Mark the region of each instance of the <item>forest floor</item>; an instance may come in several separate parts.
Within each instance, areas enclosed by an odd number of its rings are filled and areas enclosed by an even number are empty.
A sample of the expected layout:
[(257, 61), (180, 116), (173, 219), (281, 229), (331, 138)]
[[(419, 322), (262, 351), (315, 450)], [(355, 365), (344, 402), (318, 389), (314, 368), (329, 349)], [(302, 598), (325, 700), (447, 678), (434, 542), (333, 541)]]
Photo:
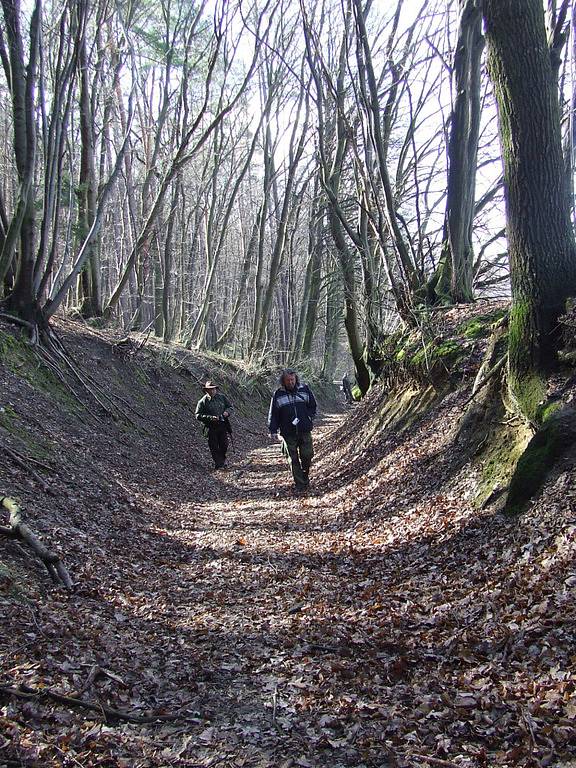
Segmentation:
[[(264, 420), (241, 417), (228, 472), (212, 473), (204, 439), (184, 422), (187, 392), (176, 382), (158, 384), (158, 409), (148, 420), (147, 434), (90, 422), (65, 424), (6, 373), (3, 380), (12, 414), (23, 413), (53, 447), (64, 434), (66, 448), (50, 454), (49, 487), (40, 493), (36, 480), (15, 467), (3, 475), (1, 493), (13, 486), (46, 538), (63, 552), (77, 587), (72, 594), (48, 587), (40, 569), (27, 585), (33, 567), (9, 541), (5, 545), (13, 570), (0, 575), (0, 766), (65, 766), (139, 768), (175, 766), (237, 768), (443, 767), (546, 766), (576, 766), (576, 603), (576, 492), (574, 457), (568, 457), (526, 515), (512, 519), (473, 505), (473, 471), (459, 462), (451, 430), (467, 396), (466, 389), (448, 396), (407, 432), (385, 434), (366, 451), (357, 451), (338, 436), (357, 416), (325, 413), (315, 437), (317, 451), (312, 490), (307, 497), (294, 497), (278, 444), (267, 442)], [(102, 705), (102, 712), (69, 707), (50, 698), (54, 692)], [(104, 707), (165, 719), (143, 724), (106, 716)], [(24, 700), (9, 691), (25, 684), (39, 694)], [(102, 355), (103, 343), (95, 341), (87, 356)], [(157, 385), (149, 370), (147, 386)]]

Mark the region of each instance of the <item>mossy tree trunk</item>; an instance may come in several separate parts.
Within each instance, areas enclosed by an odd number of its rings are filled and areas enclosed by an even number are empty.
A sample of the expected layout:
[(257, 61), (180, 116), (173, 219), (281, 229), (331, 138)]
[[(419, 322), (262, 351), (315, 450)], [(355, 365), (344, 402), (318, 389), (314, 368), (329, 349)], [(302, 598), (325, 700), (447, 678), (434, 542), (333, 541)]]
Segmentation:
[(576, 249), (570, 221), (569, 202), (563, 177), (563, 164), (557, 84), (546, 34), (542, 0), (484, 0), (484, 15), (489, 56), (489, 69), (497, 97), (505, 174), (505, 185), (512, 293), (509, 344), (509, 369), (511, 390), (525, 416), (535, 420), (539, 403), (545, 395), (544, 376), (555, 362), (558, 340), (558, 317), (563, 311), (567, 297), (576, 294)]

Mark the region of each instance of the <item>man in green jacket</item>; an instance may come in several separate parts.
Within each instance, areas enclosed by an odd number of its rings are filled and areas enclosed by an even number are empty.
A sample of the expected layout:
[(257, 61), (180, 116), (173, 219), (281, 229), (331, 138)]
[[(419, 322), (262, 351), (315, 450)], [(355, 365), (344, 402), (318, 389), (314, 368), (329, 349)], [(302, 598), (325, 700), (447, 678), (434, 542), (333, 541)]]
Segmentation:
[(203, 387), (205, 394), (198, 402), (195, 413), (196, 419), (204, 425), (207, 431), (209, 448), (215, 465), (215, 470), (225, 469), (226, 455), (229, 443), (229, 436), (232, 430), (228, 419), (232, 409), (232, 405), (225, 395), (219, 392), (217, 385), (208, 380)]

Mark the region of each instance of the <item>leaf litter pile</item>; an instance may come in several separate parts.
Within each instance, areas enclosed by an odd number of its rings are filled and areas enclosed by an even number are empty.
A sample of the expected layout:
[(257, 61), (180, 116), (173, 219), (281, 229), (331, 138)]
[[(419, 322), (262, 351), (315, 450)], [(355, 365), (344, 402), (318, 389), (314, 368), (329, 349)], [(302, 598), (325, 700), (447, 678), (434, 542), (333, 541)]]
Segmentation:
[(311, 494), (294, 499), (278, 445), (266, 443), (264, 422), (243, 406), (236, 418), (236, 448), (228, 473), (211, 473), (205, 442), (192, 418), (197, 389), (179, 374), (142, 363), (105, 360), (107, 346), (102, 336), (86, 331), (75, 340), (86, 364), (98, 357), (100, 376), (131, 400), (136, 415), (129, 430), (93, 414), (74, 414), (5, 369), (1, 374), (8, 412), (19, 425), (10, 432), (21, 454), (43, 444), (46, 487), (38, 488), (37, 478), (1, 457), (2, 492), (16, 495), (37, 531), (62, 553), (77, 586), (71, 594), (48, 587), (44, 572), (14, 543), (0, 539), (3, 560), (12, 568), (0, 570), (0, 766), (105, 766), (127, 768), (162, 766), (296, 767), (563, 766), (576, 765), (576, 607), (576, 491), (572, 461), (568, 458), (537, 500), (521, 518), (509, 518), (473, 505), (475, 477), (469, 466), (461, 466), (451, 440), (467, 392), (449, 394), (406, 432), (381, 432), (364, 448), (360, 436), (382, 394), (372, 396), (345, 418), (325, 415), (316, 434), (317, 457)]

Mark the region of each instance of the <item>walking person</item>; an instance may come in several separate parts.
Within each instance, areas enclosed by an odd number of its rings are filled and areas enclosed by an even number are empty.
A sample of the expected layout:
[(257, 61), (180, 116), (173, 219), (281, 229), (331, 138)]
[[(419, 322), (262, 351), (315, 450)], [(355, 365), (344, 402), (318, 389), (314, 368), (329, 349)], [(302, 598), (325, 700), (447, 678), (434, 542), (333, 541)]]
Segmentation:
[(226, 456), (229, 443), (229, 436), (232, 432), (229, 417), (232, 410), (232, 405), (226, 396), (218, 391), (218, 386), (211, 381), (207, 381), (203, 388), (205, 394), (197, 403), (195, 414), (196, 419), (204, 425), (208, 436), (208, 444), (214, 463), (215, 470), (226, 469)]
[(342, 382), (342, 388), (344, 395), (346, 404), (352, 404), (353, 398), (352, 388), (348, 372), (346, 372), (343, 377)]
[(311, 432), (317, 408), (316, 400), (309, 386), (300, 382), (297, 373), (291, 369), (284, 369), (280, 377), (280, 385), (272, 397), (268, 417), (268, 426), (271, 438), (280, 433), (284, 455), (288, 457), (297, 494), (303, 493), (309, 488), (309, 473), (314, 451)]

